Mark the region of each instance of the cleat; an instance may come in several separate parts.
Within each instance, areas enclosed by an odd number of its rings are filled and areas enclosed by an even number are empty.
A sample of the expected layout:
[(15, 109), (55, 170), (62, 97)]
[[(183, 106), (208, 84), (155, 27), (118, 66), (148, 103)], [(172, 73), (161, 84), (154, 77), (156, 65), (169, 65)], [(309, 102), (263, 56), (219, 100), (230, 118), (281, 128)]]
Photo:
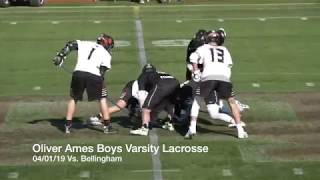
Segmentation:
[(144, 127), (134, 130), (130, 130), (130, 134), (135, 135), (148, 136), (149, 129)]
[(162, 127), (162, 128), (170, 131), (174, 131), (175, 130), (173, 124), (169, 122), (165, 122), (165, 123)]
[(196, 133), (192, 133), (189, 129), (188, 131), (184, 137), (186, 139), (192, 139), (192, 137), (196, 135)]
[(239, 137), (241, 139), (248, 138), (248, 134), (247, 133), (243, 128), (242, 126), (237, 126), (238, 139)]
[(71, 126), (66, 126), (65, 124), (65, 132), (66, 134), (70, 134), (71, 132)]
[(87, 124), (89, 125), (98, 126), (102, 126), (103, 124), (98, 116), (92, 116), (87, 120)]
[(103, 132), (104, 131), (105, 134), (114, 134), (118, 133), (118, 130), (113, 128), (110, 124), (109, 126), (104, 126), (103, 130), (104, 128)]
[(238, 131), (238, 138), (241, 139), (248, 138), (248, 136), (247, 132), (244, 131), (240, 133)]

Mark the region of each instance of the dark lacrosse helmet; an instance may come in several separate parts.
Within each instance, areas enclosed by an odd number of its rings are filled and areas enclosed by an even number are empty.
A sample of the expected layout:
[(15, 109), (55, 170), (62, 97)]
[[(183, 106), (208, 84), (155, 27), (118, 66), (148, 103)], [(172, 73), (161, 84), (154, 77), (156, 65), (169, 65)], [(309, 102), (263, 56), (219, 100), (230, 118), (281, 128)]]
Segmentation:
[(97, 37), (97, 43), (101, 45), (107, 50), (109, 51), (110, 50), (114, 47), (114, 39), (110, 36), (104, 33), (103, 33)]

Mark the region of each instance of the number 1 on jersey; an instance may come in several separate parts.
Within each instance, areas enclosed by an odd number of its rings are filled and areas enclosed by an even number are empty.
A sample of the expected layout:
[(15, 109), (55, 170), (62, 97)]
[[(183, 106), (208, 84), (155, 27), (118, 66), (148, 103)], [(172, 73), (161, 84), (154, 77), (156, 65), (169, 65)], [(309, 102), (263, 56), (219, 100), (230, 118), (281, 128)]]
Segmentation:
[(89, 61), (91, 57), (93, 52), (95, 51), (95, 48), (92, 48), (89, 54), (88, 59)]

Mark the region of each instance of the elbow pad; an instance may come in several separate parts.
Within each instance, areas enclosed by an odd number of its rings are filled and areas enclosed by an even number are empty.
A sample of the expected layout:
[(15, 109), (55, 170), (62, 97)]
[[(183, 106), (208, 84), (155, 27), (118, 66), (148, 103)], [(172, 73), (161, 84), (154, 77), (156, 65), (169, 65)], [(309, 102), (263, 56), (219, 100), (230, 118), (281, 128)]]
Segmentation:
[(78, 50), (78, 45), (76, 41), (71, 41), (67, 42), (67, 43), (64, 48), (61, 49), (59, 53), (60, 53), (64, 56), (67, 56), (70, 52), (74, 50)]

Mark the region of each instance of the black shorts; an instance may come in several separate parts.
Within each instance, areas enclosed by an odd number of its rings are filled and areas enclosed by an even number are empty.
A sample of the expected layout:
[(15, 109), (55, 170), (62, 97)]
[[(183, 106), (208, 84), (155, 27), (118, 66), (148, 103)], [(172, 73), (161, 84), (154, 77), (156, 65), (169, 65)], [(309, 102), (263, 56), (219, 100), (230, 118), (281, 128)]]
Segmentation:
[(105, 90), (103, 79), (101, 76), (99, 76), (86, 72), (78, 71), (74, 71), (76, 72), (73, 72), (71, 84), (70, 95), (72, 98), (78, 101), (82, 101), (83, 97), (84, 90), (86, 90), (88, 98), (88, 101), (99, 100), (107, 95), (106, 88)]
[(154, 121), (158, 119), (159, 114), (163, 111), (168, 112), (166, 113), (172, 117), (174, 116), (175, 107), (175, 103), (173, 98), (172, 100), (171, 97), (170, 97), (163, 99), (157, 106), (153, 108), (150, 115), (151, 117), (151, 121)]
[(207, 80), (209, 81), (204, 81), (200, 83), (200, 96), (204, 98), (207, 105), (208, 104), (212, 104), (217, 103), (219, 99), (227, 99), (231, 97), (232, 88), (232, 84), (229, 82), (220, 81), (216, 80)]
[(151, 109), (151, 110), (160, 104), (162, 101), (163, 100), (167, 98), (171, 99), (175, 99), (175, 97), (176, 97), (180, 86), (179, 81), (176, 81), (178, 80), (171, 78), (173, 79), (160, 80), (155, 86), (155, 87), (148, 92), (148, 95), (142, 107), (144, 108)]

